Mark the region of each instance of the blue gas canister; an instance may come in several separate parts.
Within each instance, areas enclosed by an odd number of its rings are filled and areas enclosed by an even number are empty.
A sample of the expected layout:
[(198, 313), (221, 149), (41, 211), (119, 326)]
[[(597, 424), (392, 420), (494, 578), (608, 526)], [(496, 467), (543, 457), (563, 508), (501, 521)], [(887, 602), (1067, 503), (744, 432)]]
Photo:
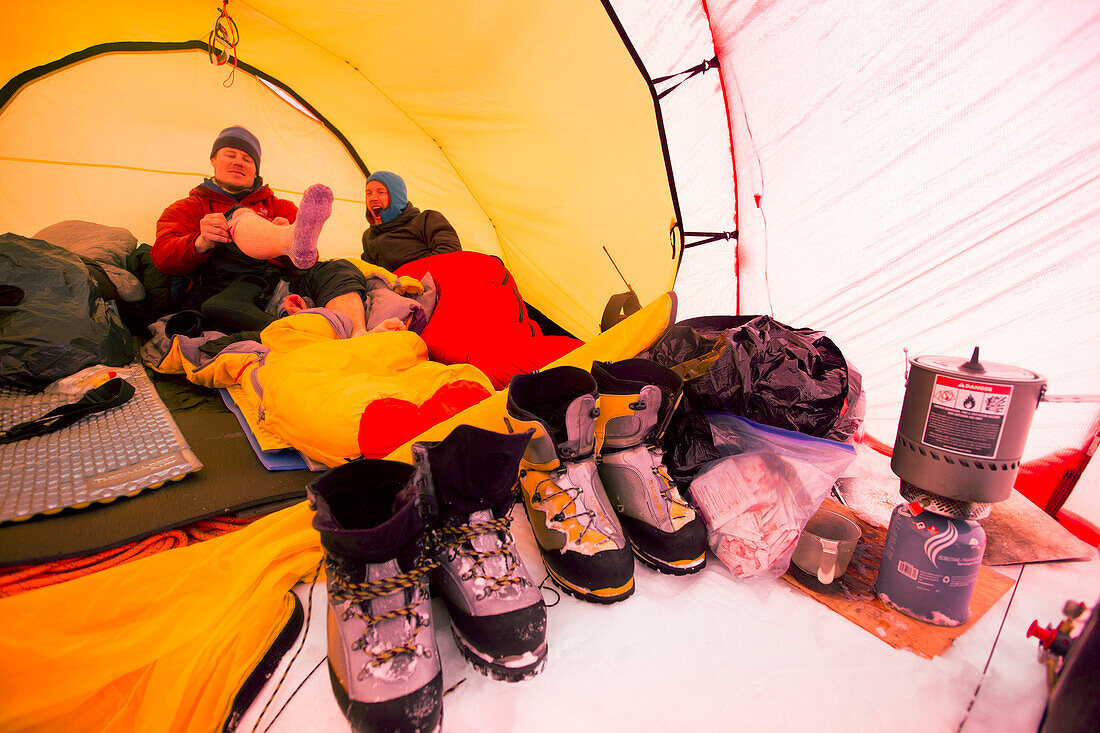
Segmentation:
[(884, 603), (917, 620), (940, 626), (959, 626), (970, 618), (969, 606), (983, 558), (986, 542), (985, 531), (976, 520), (942, 515), (925, 509), (917, 501), (897, 506), (891, 516), (882, 559), (875, 585), (876, 593)]

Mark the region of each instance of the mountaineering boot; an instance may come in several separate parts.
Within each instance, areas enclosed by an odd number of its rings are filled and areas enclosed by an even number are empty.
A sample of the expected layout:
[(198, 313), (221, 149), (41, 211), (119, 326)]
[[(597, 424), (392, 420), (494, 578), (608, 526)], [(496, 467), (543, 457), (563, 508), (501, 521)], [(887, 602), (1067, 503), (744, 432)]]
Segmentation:
[(600, 392), (600, 414), (596, 422), (597, 439), (603, 436), (599, 472), (608, 496), (618, 515), (635, 554), (646, 564), (661, 572), (679, 575), (697, 572), (704, 567), (707, 538), (702, 519), (683, 498), (662, 463), (661, 439), (682, 394), (683, 379), (673, 371), (648, 359), (635, 358), (617, 362), (593, 362), (592, 372)]
[(564, 366), (511, 378), (507, 407), (509, 428), (514, 432), (535, 430), (519, 466), (521, 495), (549, 577), (566, 592), (583, 600), (607, 604), (627, 598), (634, 590), (633, 559), (621, 527), (608, 500), (596, 468), (595, 422), (598, 415), (596, 382), (588, 372), (575, 367)]
[(308, 488), (308, 496), (316, 512), (312, 525), (319, 531), (327, 577), (328, 609), (328, 662), (330, 679), (337, 702), (355, 731), (438, 731), (442, 720), (442, 673), (432, 625), (428, 581), (433, 563), (424, 555), (424, 526), (417, 506), (415, 489), (409, 485), (414, 467), (392, 461), (361, 459), (331, 468)]
[(521, 562), (510, 527), (520, 460), (531, 434), (508, 435), (460, 424), (442, 442), (417, 442), (412, 447), (416, 468), (415, 481), (421, 497), (421, 514), (425, 518), (432, 556), (439, 565), (433, 572), (433, 590), (438, 590), (450, 614), (453, 637), (464, 656), (480, 673), (504, 681), (518, 681), (535, 675), (546, 665), (546, 607), (540, 591)]

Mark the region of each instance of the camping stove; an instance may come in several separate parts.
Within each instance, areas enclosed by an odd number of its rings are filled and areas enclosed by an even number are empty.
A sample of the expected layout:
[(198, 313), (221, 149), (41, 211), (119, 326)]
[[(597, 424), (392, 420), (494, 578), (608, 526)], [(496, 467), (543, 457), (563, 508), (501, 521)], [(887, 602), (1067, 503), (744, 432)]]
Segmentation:
[(891, 467), (901, 480), (901, 495), (906, 501), (893, 511), (875, 588), (883, 602), (918, 620), (941, 626), (960, 626), (970, 618), (969, 606), (986, 546), (985, 532), (977, 520), (988, 517), (994, 504), (1010, 497), (1033, 414), (1045, 389), (1045, 380), (1035, 373), (1002, 364), (980, 363), (976, 347), (970, 361), (948, 357), (918, 357), (911, 360)]

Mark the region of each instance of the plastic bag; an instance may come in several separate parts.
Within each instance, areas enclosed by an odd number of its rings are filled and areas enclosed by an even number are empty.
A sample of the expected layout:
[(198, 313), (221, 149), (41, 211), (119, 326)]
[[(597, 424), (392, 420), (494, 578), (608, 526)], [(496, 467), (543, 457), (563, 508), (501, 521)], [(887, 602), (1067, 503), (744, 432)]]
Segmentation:
[(670, 328), (662, 340), (643, 355), (680, 373), (685, 381), (683, 400), (665, 434), (664, 448), (670, 473), (676, 480), (687, 484), (701, 467), (721, 455), (714, 446), (703, 412), (720, 410), (736, 414), (758, 423), (834, 440), (848, 440), (862, 424), (861, 377), (826, 334), (809, 328), (793, 328), (766, 316), (706, 316), (683, 321)]
[(711, 427), (716, 448), (725, 456), (704, 466), (690, 485), (689, 492), (706, 525), (709, 547), (737, 578), (776, 579), (787, 570), (801, 531), (856, 455), (851, 445), (759, 424), (728, 413), (706, 412), (705, 416)]

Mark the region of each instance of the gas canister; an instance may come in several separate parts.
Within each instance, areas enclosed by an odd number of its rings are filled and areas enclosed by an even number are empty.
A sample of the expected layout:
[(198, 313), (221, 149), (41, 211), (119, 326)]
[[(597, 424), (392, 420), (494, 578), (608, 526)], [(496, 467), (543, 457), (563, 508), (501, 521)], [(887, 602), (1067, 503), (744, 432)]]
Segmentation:
[(897, 506), (892, 514), (881, 564), (875, 586), (877, 595), (888, 605), (918, 620), (941, 626), (957, 626), (966, 622), (970, 617), (969, 607), (985, 550), (986, 536), (980, 524), (975, 520), (942, 515), (925, 509), (917, 501)]

